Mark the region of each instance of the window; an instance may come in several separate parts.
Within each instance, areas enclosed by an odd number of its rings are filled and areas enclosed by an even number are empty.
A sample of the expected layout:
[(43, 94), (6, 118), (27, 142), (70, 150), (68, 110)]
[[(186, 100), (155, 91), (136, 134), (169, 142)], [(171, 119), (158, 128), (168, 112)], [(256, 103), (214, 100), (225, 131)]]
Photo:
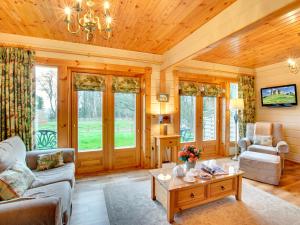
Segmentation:
[(98, 91), (78, 91), (78, 151), (102, 150), (103, 143), (102, 138), (102, 132), (103, 128), (102, 123), (102, 92)]
[(216, 133), (217, 121), (216, 123), (217, 115), (217, 101), (216, 97), (203, 97), (203, 141), (214, 140), (216, 140)]
[(36, 88), (36, 102), (35, 125), (35, 133), (36, 149), (48, 149), (57, 147), (57, 81), (58, 69), (55, 67), (39, 66), (35, 66)]
[[(231, 142), (235, 142), (236, 140), (236, 135), (237, 133), (234, 118), (235, 112), (234, 110), (230, 110), (230, 140)], [(236, 83), (230, 83), (230, 99), (237, 99), (238, 97), (238, 84)]]
[(194, 96), (180, 96), (180, 105), (181, 103), (180, 112), (180, 128), (181, 142), (194, 142), (195, 140), (195, 125), (196, 119), (195, 121), (196, 111), (196, 97)]
[(114, 119), (115, 117), (114, 124), (114, 144), (116, 149), (125, 148), (131, 148), (136, 146), (136, 93), (114, 93)]

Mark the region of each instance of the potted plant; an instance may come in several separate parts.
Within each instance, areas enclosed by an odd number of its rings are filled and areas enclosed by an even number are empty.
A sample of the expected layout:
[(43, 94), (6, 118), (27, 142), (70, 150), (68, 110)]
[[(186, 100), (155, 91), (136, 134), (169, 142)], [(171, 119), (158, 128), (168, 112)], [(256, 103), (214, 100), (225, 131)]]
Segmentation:
[(195, 167), (197, 161), (200, 157), (202, 149), (198, 149), (193, 145), (186, 145), (179, 151), (178, 156), (181, 161), (185, 162), (186, 168), (187, 171)]

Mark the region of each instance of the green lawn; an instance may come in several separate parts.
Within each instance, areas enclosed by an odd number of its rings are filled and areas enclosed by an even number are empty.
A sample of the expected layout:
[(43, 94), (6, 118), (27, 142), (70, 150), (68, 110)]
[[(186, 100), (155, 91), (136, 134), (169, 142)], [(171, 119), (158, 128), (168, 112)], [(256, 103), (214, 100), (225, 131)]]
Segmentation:
[[(99, 121), (95, 120), (96, 121), (80, 121), (78, 125), (79, 137), (79, 150), (81, 151), (95, 149), (101, 149), (103, 145), (102, 138), (102, 131), (101, 127), (102, 125)], [(124, 147), (128, 147), (135, 146), (135, 140), (134, 125), (132, 121), (124, 120), (116, 120), (115, 125), (116, 129), (115, 134), (115, 147), (117, 148)], [(52, 130), (56, 131), (56, 122), (51, 122), (42, 125), (38, 128), (40, 129)]]
[(263, 99), (263, 103), (265, 104), (269, 104), (276, 103), (274, 104), (285, 103), (294, 103), (295, 101), (295, 96), (293, 95), (279, 94), (275, 94), (277, 95), (271, 95), (264, 98)]

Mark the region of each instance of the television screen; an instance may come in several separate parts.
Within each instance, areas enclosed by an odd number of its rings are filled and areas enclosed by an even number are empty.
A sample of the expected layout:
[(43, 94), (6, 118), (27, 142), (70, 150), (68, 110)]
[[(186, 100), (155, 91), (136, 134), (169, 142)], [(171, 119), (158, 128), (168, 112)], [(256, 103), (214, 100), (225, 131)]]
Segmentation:
[(291, 84), (291, 85), (262, 88), (261, 90), (261, 94), (262, 106), (275, 106), (279, 107), (281, 106), (286, 107), (290, 106), (297, 105), (297, 93), (296, 86), (295, 84)]

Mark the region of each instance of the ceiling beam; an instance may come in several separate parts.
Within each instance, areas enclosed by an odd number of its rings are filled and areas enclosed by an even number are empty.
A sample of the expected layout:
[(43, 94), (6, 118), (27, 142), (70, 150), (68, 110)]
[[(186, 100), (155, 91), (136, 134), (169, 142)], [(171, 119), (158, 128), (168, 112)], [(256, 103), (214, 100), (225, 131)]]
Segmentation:
[(189, 36), (180, 42), (168, 51), (163, 54), (163, 63), (160, 70), (170, 69), (169, 68), (189, 59), (196, 57), (199, 51), (220, 40), (252, 24), (284, 7), (299, 1), (293, 0), (238, 0), (215, 17), (202, 26)]
[(120, 60), (133, 61), (137, 62), (154, 64), (159, 65), (162, 63), (162, 56), (160, 55), (133, 51), (104, 47), (86, 44), (76, 43), (56, 40), (41, 38), (19, 35), (4, 33), (0, 33), (0, 45), (6, 45), (18, 47), (26, 47), (34, 50), (41, 53), (57, 53), (83, 56), (92, 58), (93, 57)]

